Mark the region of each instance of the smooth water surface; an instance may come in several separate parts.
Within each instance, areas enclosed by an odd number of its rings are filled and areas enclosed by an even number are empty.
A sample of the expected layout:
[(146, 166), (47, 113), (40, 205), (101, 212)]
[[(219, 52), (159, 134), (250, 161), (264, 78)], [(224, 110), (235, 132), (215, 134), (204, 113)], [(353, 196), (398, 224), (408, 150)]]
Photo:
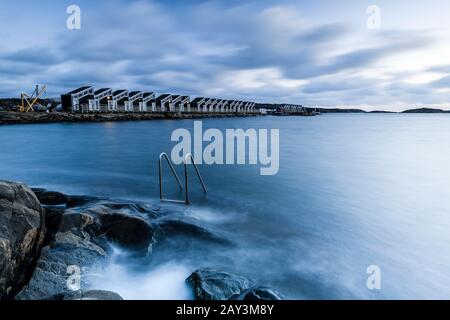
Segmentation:
[[(352, 114), (311, 117), (270, 117), (203, 120), (203, 127), (224, 130), (228, 128), (280, 128), (280, 172), (274, 176), (261, 176), (259, 166), (237, 165), (199, 166), (210, 193), (204, 198), (192, 172), (191, 195), (193, 206), (162, 205), (234, 242), (235, 246), (228, 249), (205, 245), (183, 250), (176, 245), (163, 252), (154, 252), (153, 263), (136, 278), (113, 264), (112, 280), (104, 287), (118, 291), (126, 298), (160, 299), (187, 298), (182, 282), (189, 273), (200, 267), (213, 267), (245, 274), (261, 283), (275, 288), (289, 299), (369, 299), (450, 298), (450, 115), (437, 115)], [(0, 126), (0, 179), (21, 181), (35, 187), (41, 187), (73, 194), (86, 194), (118, 199), (145, 201), (159, 205), (158, 172), (158, 157), (161, 152), (170, 152), (175, 143), (170, 141), (171, 132), (179, 127), (193, 130), (193, 120), (163, 121)], [(371, 265), (380, 266), (382, 273), (382, 289), (371, 291), (366, 287), (367, 269)], [(165, 176), (168, 195), (180, 197), (166, 167)], [(147, 295), (146, 285), (153, 288)], [(182, 167), (176, 168), (182, 177)]]

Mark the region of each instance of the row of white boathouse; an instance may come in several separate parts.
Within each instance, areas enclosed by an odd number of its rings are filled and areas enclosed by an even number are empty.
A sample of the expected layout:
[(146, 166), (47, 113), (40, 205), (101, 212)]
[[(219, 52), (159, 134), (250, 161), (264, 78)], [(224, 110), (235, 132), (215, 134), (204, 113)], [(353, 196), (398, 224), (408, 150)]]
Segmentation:
[(124, 90), (114, 90), (106, 88), (96, 90), (91, 86), (85, 86), (77, 89), (61, 96), (62, 105), (63, 111), (76, 113), (93, 112), (186, 112), (233, 113), (247, 113), (260, 112), (256, 110), (256, 103), (245, 101), (198, 97), (191, 101), (189, 96), (166, 94), (157, 95), (153, 92), (132, 91)]

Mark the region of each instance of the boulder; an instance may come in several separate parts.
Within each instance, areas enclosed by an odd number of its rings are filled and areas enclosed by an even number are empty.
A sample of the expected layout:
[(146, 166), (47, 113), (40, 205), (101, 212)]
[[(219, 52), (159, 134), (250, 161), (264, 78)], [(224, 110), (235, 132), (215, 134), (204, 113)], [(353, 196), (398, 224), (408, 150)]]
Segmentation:
[(36, 195), (41, 204), (45, 206), (64, 206), (67, 208), (71, 208), (84, 206), (96, 201), (99, 201), (99, 199), (94, 197), (86, 196), (79, 196), (67, 195), (59, 192), (51, 191), (45, 189), (39, 188), (33, 188), (32, 190)]
[(63, 208), (55, 207), (49, 207), (45, 208), (45, 220), (46, 224), (47, 232), (52, 232), (54, 233), (58, 228), (60, 224), (62, 216), (63, 215), (65, 210)]
[(208, 242), (223, 245), (229, 246), (233, 244), (232, 242), (227, 239), (225, 239), (203, 227), (197, 225), (193, 223), (173, 218), (171, 219), (162, 220), (158, 225), (157, 240), (162, 241), (166, 239), (172, 239), (175, 237), (183, 237), (188, 238), (191, 240), (198, 240), (204, 242)]
[(249, 290), (248, 292), (244, 293), (243, 300), (255, 300), (260, 301), (267, 300), (272, 301), (281, 300), (281, 298), (279, 294), (272, 289), (264, 287), (259, 287)]
[(48, 191), (44, 189), (33, 189), (33, 191), (42, 205), (65, 205), (67, 201), (67, 196), (59, 192)]
[(95, 228), (95, 220), (91, 215), (83, 213), (71, 212), (70, 211), (64, 213), (61, 217), (57, 231), (62, 232), (66, 232), (71, 230), (74, 231), (82, 231), (88, 229), (93, 233)]
[(100, 232), (105, 234), (108, 240), (121, 246), (130, 249), (138, 251), (147, 252), (150, 250), (153, 240), (154, 230), (143, 218), (119, 213), (113, 213), (109, 214), (105, 214), (101, 215), (100, 220), (101, 227), (100, 228)]
[(89, 291), (80, 291), (68, 293), (60, 294), (55, 296), (50, 300), (88, 300), (109, 301), (119, 301), (124, 299), (120, 295), (114, 292), (101, 290), (91, 290)]
[(43, 248), (35, 269), (29, 282), (19, 294), (15, 298), (19, 300), (45, 300), (59, 294), (70, 294), (73, 289), (71, 280), (75, 281), (78, 290), (86, 290), (90, 288), (90, 281), (94, 275), (100, 272), (107, 264), (109, 257), (109, 252), (108, 248), (102, 247), (85, 231), (81, 230), (71, 230), (64, 232), (58, 232), (50, 245)]
[(31, 269), (39, 253), (45, 237), (45, 224), (44, 211), (34, 193), (26, 185), (10, 182), (0, 181), (0, 299), (10, 299), (17, 293), (26, 282)]
[(252, 287), (253, 284), (251, 280), (243, 276), (213, 269), (201, 269), (194, 272), (186, 281), (192, 287), (194, 294), (195, 300), (227, 300), (235, 296)]
[(71, 195), (67, 196), (66, 207), (68, 208), (72, 208), (84, 206), (96, 201), (99, 201), (99, 199), (94, 197), (82, 196), (69, 196)]

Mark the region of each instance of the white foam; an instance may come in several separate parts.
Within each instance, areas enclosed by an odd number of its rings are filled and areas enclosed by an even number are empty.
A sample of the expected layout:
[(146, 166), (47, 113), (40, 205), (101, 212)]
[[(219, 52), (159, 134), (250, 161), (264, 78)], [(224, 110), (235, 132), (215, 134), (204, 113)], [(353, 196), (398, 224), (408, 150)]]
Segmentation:
[(186, 266), (174, 263), (167, 263), (152, 269), (145, 272), (136, 272), (127, 267), (116, 262), (113, 262), (105, 269), (100, 278), (92, 280), (92, 289), (113, 291), (117, 293), (126, 300), (189, 300), (193, 299), (192, 292), (185, 283), (185, 279), (191, 274), (192, 270)]

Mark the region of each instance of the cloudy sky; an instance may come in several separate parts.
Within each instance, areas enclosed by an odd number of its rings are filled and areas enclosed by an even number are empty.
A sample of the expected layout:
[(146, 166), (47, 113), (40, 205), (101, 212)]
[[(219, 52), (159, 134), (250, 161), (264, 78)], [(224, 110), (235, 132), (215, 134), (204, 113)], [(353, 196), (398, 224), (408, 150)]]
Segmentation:
[[(450, 0), (336, 0), (220, 0), (216, 1), (172, 0), (157, 1), (103, 0), (96, 1), (80, 0), (17, 0), (0, 2), (0, 97), (18, 97), (21, 91), (30, 91), (35, 83), (47, 84), (49, 96), (55, 96), (85, 84), (107, 87), (229, 98), (243, 98), (259, 102), (296, 103), (311, 106), (361, 107), (367, 109), (381, 109), (400, 110), (412, 107), (429, 106), (450, 109)], [(70, 30), (66, 28), (67, 7), (74, 4), (81, 8), (81, 30)], [(367, 26), (368, 15), (367, 10), (370, 5), (377, 5), (381, 10), (380, 29), (374, 29)]]

